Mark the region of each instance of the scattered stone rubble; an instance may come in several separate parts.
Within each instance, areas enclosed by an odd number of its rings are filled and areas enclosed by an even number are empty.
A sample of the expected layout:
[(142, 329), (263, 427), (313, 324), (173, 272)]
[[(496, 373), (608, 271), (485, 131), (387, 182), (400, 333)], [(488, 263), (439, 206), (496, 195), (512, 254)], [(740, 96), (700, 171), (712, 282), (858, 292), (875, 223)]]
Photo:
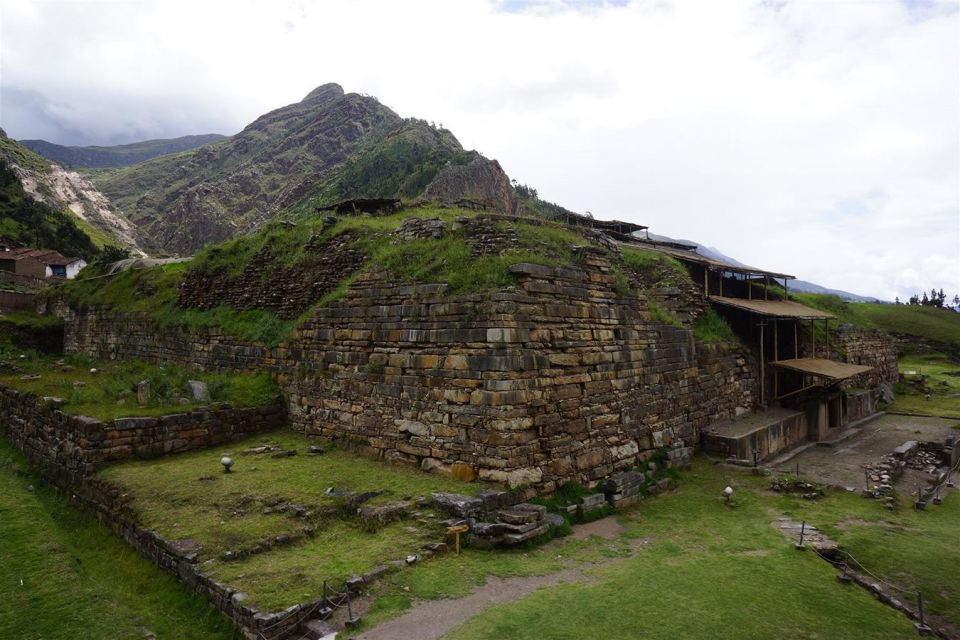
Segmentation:
[(798, 494), (802, 499), (811, 500), (817, 500), (825, 495), (823, 489), (811, 483), (796, 478), (784, 477), (772, 480), (770, 486), (770, 490), (780, 493)]
[[(902, 475), (905, 464), (903, 456), (896, 453), (907, 445), (902, 445), (893, 453), (884, 455), (877, 462), (864, 466), (865, 476), (870, 482), (864, 491), (864, 496), (879, 499), (893, 496), (895, 492), (894, 487), (895, 482)], [(916, 445), (916, 442), (907, 444)]]

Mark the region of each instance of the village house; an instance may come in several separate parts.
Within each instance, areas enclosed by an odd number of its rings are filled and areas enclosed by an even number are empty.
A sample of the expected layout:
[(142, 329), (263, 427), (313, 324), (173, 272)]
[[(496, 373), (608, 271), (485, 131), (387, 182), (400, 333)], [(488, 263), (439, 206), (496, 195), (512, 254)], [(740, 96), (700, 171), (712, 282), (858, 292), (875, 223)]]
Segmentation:
[(18, 275), (41, 279), (56, 278), (73, 279), (87, 263), (81, 257), (66, 257), (56, 251), (51, 250), (24, 248), (15, 248), (7, 245), (11, 243), (4, 243), (0, 248), (0, 270)]

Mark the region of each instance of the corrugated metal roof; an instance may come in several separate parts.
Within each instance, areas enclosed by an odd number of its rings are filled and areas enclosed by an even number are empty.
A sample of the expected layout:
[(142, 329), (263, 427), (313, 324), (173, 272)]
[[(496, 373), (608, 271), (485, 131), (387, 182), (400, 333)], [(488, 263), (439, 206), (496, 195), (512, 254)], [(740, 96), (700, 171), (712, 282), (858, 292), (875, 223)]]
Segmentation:
[(802, 358), (777, 361), (770, 363), (774, 366), (817, 376), (833, 380), (843, 380), (870, 371), (873, 367), (862, 365), (856, 365), (818, 358)]
[(780, 279), (795, 279), (795, 276), (760, 269), (747, 266), (730, 264), (707, 257), (693, 251), (676, 248), (654, 241), (647, 241), (637, 238), (632, 241), (620, 243), (629, 246), (663, 252), (683, 261), (694, 263), (717, 269), (745, 274), (764, 275)]
[(710, 296), (710, 300), (718, 304), (749, 311), (761, 315), (773, 317), (803, 319), (834, 319), (835, 315), (791, 301), (782, 301), (733, 298), (718, 296)]

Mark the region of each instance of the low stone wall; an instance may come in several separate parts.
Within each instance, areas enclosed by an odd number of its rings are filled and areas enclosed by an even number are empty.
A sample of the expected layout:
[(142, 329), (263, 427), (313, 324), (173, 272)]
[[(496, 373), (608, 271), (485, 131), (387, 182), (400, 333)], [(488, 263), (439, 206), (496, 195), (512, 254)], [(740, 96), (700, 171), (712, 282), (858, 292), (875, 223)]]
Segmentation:
[(278, 613), (263, 613), (256, 607), (244, 603), (244, 595), (204, 573), (198, 564), (196, 550), (188, 544), (166, 540), (155, 531), (138, 524), (127, 503), (127, 499), (117, 486), (93, 477), (85, 477), (75, 482), (65, 482), (63, 477), (48, 477), (52, 482), (67, 493), (75, 505), (94, 514), (100, 522), (109, 528), (143, 556), (175, 577), (192, 592), (206, 599), (231, 620), (246, 639), (271, 640), (288, 636), (301, 622), (300, 610), (304, 607), (299, 605)]
[(225, 405), (213, 406), (184, 413), (151, 418), (121, 418), (105, 422), (86, 417), (69, 415), (57, 409), (56, 403), (0, 386), (0, 422), (6, 425), (8, 438), (39, 470), (43, 477), (70, 496), (75, 504), (95, 514), (98, 519), (153, 563), (176, 577), (193, 592), (207, 599), (230, 619), (248, 638), (280, 638), (300, 624), (300, 605), (278, 613), (266, 614), (243, 603), (244, 595), (204, 574), (196, 562), (196, 552), (190, 546), (165, 540), (155, 531), (139, 525), (119, 488), (96, 477), (93, 472), (104, 464), (135, 457), (148, 458), (230, 442), (285, 424), (285, 409), (281, 406), (235, 409)]
[(38, 326), (19, 324), (9, 320), (0, 315), (0, 334), (10, 337), (15, 345), (22, 349), (29, 349), (47, 353), (63, 353), (64, 328), (64, 324), (54, 324), (43, 326)]
[(253, 434), (282, 426), (287, 421), (283, 406), (251, 408), (233, 408), (228, 405), (216, 405), (182, 413), (156, 417), (119, 418), (105, 422), (89, 417), (71, 415), (59, 410), (55, 402), (0, 386), (0, 419), (7, 427), (7, 433), (12, 443), (47, 475), (63, 482), (76, 483), (107, 463), (133, 458), (147, 459), (166, 454), (191, 450), (234, 441)]
[(90, 308), (79, 314), (63, 304), (53, 303), (46, 311), (65, 318), (64, 349), (67, 353), (77, 353), (104, 360), (140, 359), (148, 362), (171, 363), (213, 372), (241, 372), (264, 369), (282, 371), (290, 367), (289, 350), (279, 347), (271, 349), (225, 335), (219, 328), (190, 328), (160, 325), (146, 313), (126, 313), (104, 308)]
[(702, 446), (705, 451), (726, 458), (734, 458), (741, 461), (753, 462), (755, 450), (757, 454), (757, 461), (763, 461), (808, 439), (809, 425), (805, 414), (799, 411), (769, 422), (745, 433), (732, 435), (704, 432), (702, 438)]

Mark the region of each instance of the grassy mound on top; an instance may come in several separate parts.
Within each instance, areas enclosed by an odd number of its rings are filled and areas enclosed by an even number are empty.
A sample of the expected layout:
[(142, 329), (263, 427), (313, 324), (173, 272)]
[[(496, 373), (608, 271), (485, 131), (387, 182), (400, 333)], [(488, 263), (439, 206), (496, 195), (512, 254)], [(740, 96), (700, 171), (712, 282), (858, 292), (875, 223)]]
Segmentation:
[(475, 255), (464, 229), (447, 231), (442, 237), (401, 242), (392, 234), (406, 218), (439, 218), (451, 223), (457, 216), (475, 217), (476, 213), (459, 209), (424, 206), (381, 217), (342, 217), (330, 226), (324, 219), (312, 218), (293, 224), (277, 221), (256, 232), (204, 249), (188, 262), (127, 271), (109, 276), (89, 266), (79, 278), (51, 290), (47, 295), (62, 295), (75, 309), (104, 305), (120, 311), (147, 313), (164, 325), (205, 328), (218, 326), (229, 336), (275, 346), (310, 312), (308, 308), (300, 318), (285, 320), (269, 309), (239, 310), (224, 306), (207, 309), (181, 308), (178, 304), (178, 286), (188, 271), (240, 280), (256, 256), (270, 256), (265, 266), (259, 267), (255, 275), (265, 281), (291, 273), (309, 273), (321, 256), (309, 248), (349, 233), (351, 247), (366, 256), (362, 267), (355, 272), (341, 274), (340, 281), (313, 306), (328, 304), (344, 295), (351, 281), (362, 271), (386, 271), (399, 283), (447, 283), (451, 294), (497, 291), (514, 283), (507, 267), (520, 261), (553, 266), (575, 266), (577, 257), (574, 246), (588, 244), (586, 239), (559, 225), (525, 220), (495, 221), (494, 228), (510, 231), (516, 241), (498, 254)]

